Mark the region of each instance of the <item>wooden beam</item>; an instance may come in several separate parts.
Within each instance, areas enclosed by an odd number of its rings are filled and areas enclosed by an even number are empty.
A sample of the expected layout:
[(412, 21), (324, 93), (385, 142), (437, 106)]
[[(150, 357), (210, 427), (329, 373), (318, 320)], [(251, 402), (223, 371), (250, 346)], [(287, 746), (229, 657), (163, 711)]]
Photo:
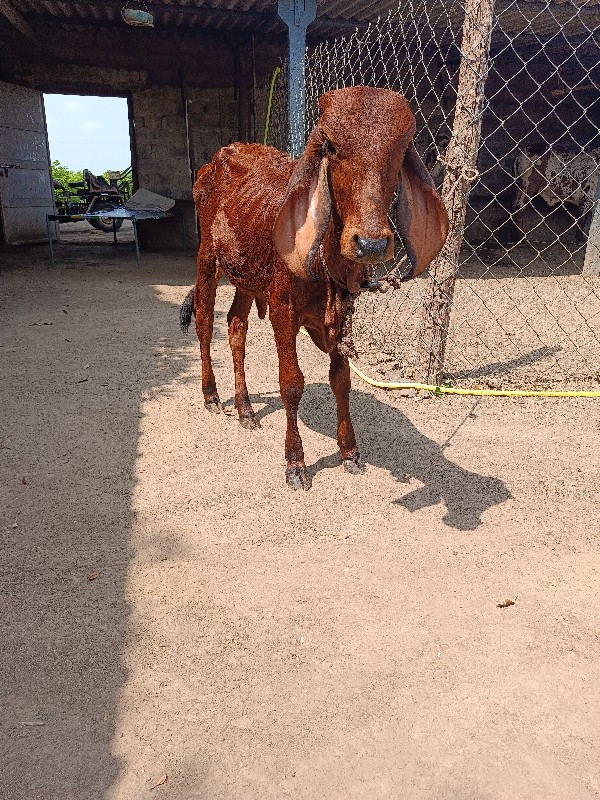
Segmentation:
[(29, 25), (19, 12), (15, 10), (7, 0), (5, 0), (0, 6), (0, 14), (4, 16), (11, 24), (25, 36), (29, 37), (33, 35), (33, 31)]
[[(284, 33), (285, 27), (277, 13), (270, 11), (240, 11), (234, 8), (221, 8), (217, 9), (174, 5), (167, 6), (154, 2), (146, 1), (143, 7), (155, 15), (154, 30), (159, 33), (177, 34), (192, 36), (203, 30), (216, 30), (226, 35), (238, 32), (239, 28), (243, 26), (243, 35), (255, 34), (267, 27), (270, 32)], [(113, 19), (96, 20), (91, 16), (84, 18), (54, 14), (41, 10), (30, 18), (31, 23), (42, 25), (74, 26), (78, 28), (92, 27), (97, 30), (103, 29), (128, 29), (119, 15)], [(332, 28), (337, 35), (351, 32), (358, 28), (364, 28), (368, 23), (364, 21), (339, 19), (322, 16), (316, 18), (309, 27), (308, 37), (318, 37), (320, 30)], [(162, 23), (163, 16), (166, 11), (180, 18), (167, 24)], [(122, 7), (125, 0), (102, 0), (106, 5), (112, 7)], [(193, 27), (189, 27), (190, 20), (194, 20)]]

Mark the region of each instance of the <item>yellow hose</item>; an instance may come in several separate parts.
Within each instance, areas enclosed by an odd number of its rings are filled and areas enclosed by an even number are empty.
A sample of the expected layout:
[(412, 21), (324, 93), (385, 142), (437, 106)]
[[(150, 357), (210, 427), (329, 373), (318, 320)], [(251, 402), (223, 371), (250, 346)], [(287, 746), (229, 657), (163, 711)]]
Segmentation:
[(279, 66), (275, 68), (271, 81), (268, 99), (268, 104), (264, 131), (263, 144), (267, 146), (270, 120), (273, 96), (274, 92), (275, 83), (278, 76), (281, 71)]
[[(453, 387), (437, 386), (412, 382), (384, 382), (370, 378), (349, 360), (351, 370), (366, 383), (377, 388), (389, 390), (402, 390), (411, 389), (428, 391), (435, 395), (446, 394), (477, 396), (504, 397), (548, 397), (557, 398), (600, 397), (600, 391), (576, 391), (530, 390), (504, 390), (482, 389), (464, 389)], [(300, 331), (305, 335), (310, 336), (302, 327)]]

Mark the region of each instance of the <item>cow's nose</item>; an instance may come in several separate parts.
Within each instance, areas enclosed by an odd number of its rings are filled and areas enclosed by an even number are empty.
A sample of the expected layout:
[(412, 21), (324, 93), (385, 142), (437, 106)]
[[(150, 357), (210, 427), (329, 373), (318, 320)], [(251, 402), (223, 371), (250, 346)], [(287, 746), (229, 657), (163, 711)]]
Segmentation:
[(356, 243), (356, 254), (357, 258), (366, 258), (383, 257), (387, 250), (389, 242), (389, 238), (369, 239), (357, 236)]

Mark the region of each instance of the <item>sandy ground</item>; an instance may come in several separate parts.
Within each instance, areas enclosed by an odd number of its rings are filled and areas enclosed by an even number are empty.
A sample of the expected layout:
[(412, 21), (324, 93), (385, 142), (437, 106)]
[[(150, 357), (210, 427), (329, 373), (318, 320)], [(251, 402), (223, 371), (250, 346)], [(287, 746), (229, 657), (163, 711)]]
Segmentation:
[[(276, 355), (269, 324), (252, 316), (248, 348), (248, 381), (263, 428), (248, 433), (230, 416), (211, 416), (202, 407), (196, 341), (178, 332), (177, 307), (194, 279), (194, 255), (144, 255), (138, 272), (130, 250), (73, 246), (67, 259), (48, 272), (44, 247), (2, 254), (2, 427), (0, 443), (0, 534), (2, 541), (0, 796), (3, 800), (318, 800), (397, 800), (583, 800), (600, 797), (600, 555), (598, 545), (600, 406), (597, 401), (419, 400), (385, 394), (355, 380), (352, 402), (354, 422), (367, 466), (366, 476), (344, 474), (336, 456), (334, 406), (327, 382), (327, 360), (302, 336), (298, 344), (306, 381), (300, 426), (314, 483), (310, 493), (293, 493), (284, 486), (284, 415), (278, 395)], [(214, 351), (222, 398), (231, 407), (232, 375), (224, 321), (232, 289), (220, 288)], [(517, 597), (515, 606), (498, 609), (497, 602)]]
[[(456, 385), (500, 388), (575, 390), (600, 390), (600, 276), (582, 276), (584, 246), (559, 244), (534, 246), (523, 242), (509, 250), (480, 246), (470, 258), (465, 248), (453, 299), (445, 358), (445, 373)], [(372, 354), (365, 362), (387, 380), (423, 379), (421, 372), (414, 366), (422, 320), (422, 306), (429, 279), (425, 276), (407, 284), (404, 291), (364, 296), (359, 300), (354, 327), (358, 344), (365, 355)]]

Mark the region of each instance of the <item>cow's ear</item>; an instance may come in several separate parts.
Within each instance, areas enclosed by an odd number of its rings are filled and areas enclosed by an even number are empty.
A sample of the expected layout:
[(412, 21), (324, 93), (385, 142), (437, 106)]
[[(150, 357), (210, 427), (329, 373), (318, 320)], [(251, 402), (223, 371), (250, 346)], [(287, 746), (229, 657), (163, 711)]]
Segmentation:
[(406, 278), (415, 277), (423, 271), (439, 253), (447, 237), (449, 225), (447, 212), (430, 176), (412, 143), (407, 148), (400, 174), (396, 219), (401, 238), (412, 267)]
[(273, 228), (273, 240), (276, 250), (292, 273), (304, 280), (316, 278), (311, 267), (325, 235), (331, 215), (331, 200), (328, 175), (328, 160), (322, 153), (322, 149), (308, 146), (305, 154), (300, 158), (289, 182), (286, 194)]

